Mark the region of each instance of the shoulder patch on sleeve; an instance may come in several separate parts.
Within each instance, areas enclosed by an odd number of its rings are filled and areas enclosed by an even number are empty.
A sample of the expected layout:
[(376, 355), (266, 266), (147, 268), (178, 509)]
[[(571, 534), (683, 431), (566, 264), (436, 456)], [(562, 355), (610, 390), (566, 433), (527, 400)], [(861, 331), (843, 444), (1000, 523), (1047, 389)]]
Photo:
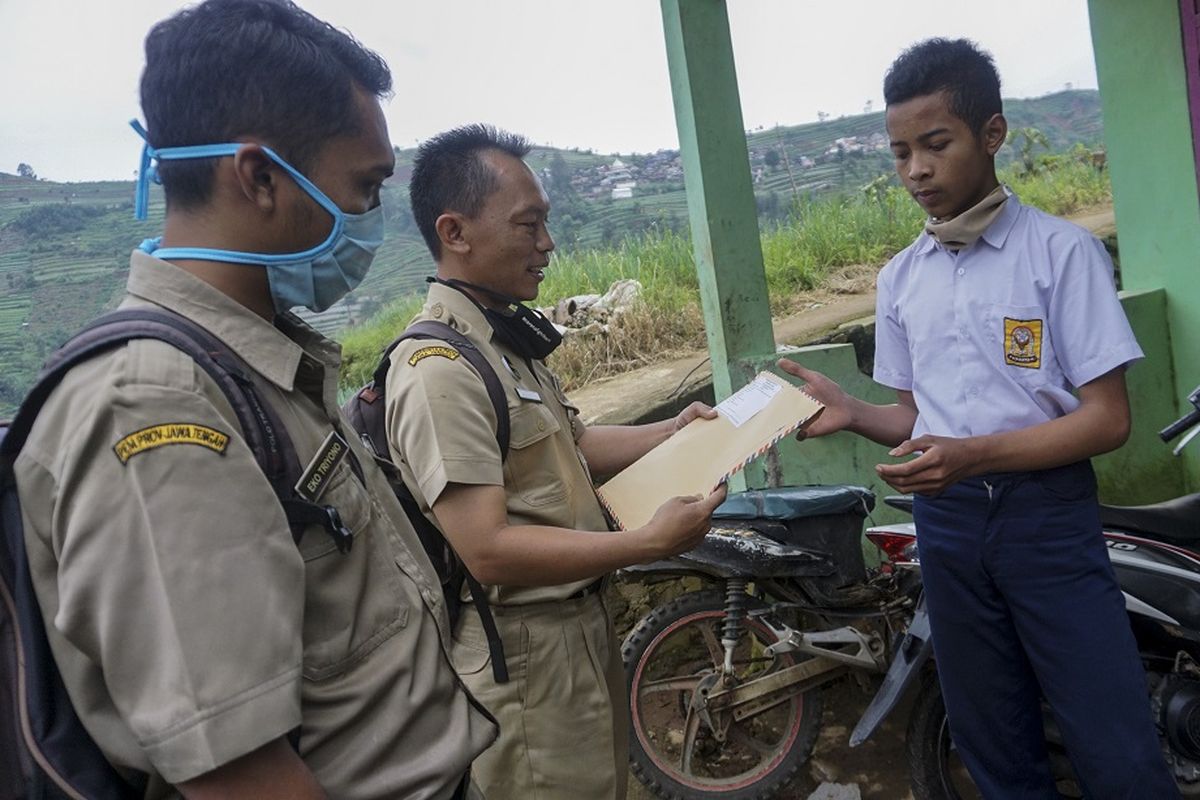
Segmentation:
[(124, 436), (112, 448), (120, 463), (125, 464), (135, 455), (167, 445), (189, 444), (201, 446), (223, 455), (229, 445), (229, 435), (213, 428), (196, 423), (174, 422), (147, 427)]
[(412, 356), (408, 359), (408, 364), (414, 367), (419, 361), (432, 356), (437, 356), (452, 360), (460, 358), (460, 353), (453, 348), (445, 345), (436, 345), (423, 347), (415, 351)]

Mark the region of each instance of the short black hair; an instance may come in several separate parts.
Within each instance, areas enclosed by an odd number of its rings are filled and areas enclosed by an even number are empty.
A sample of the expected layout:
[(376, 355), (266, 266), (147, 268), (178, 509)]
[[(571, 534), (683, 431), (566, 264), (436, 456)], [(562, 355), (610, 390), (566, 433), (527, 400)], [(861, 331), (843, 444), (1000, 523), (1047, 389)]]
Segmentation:
[(890, 67), (884, 79), (883, 91), (886, 104), (892, 106), (920, 96), (944, 92), (948, 93), (951, 112), (965, 123), (977, 135), (989, 118), (1003, 111), (1000, 90), (1000, 80), (991, 55), (967, 39), (932, 38), (916, 44), (903, 51)]
[(410, 200), (415, 221), (435, 260), (441, 257), (441, 245), (435, 226), (438, 217), (449, 210), (474, 218), (480, 211), (486, 199), (497, 187), (495, 172), (482, 158), (484, 152), (494, 149), (522, 160), (529, 152), (532, 146), (526, 138), (483, 124), (469, 124), (437, 135), (421, 144), (415, 157), (409, 187)]
[[(146, 64), (141, 80), (141, 101), (151, 143), (155, 148), (224, 143), (243, 137), (259, 138), (301, 172), (330, 137), (354, 133), (357, 125), (353, 89), (356, 84), (380, 98), (391, 91), (391, 74), (384, 60), (345, 33), (307, 13), (288, 0), (208, 0), (155, 24), (145, 39)], [(160, 162), (159, 171), (168, 203), (184, 207), (202, 205), (212, 193), (214, 159), (191, 159)]]

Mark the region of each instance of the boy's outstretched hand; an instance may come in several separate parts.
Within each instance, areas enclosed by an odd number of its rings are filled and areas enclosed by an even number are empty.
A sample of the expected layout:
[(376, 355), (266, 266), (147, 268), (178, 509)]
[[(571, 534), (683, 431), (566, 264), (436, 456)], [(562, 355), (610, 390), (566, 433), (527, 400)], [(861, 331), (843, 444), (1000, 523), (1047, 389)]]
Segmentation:
[(836, 382), (821, 373), (806, 369), (798, 363), (788, 359), (778, 359), (777, 366), (783, 371), (804, 381), (802, 389), (826, 407), (819, 417), (803, 430), (797, 433), (796, 438), (800, 440), (828, 435), (842, 430), (848, 427), (853, 419), (850, 408), (851, 399)]

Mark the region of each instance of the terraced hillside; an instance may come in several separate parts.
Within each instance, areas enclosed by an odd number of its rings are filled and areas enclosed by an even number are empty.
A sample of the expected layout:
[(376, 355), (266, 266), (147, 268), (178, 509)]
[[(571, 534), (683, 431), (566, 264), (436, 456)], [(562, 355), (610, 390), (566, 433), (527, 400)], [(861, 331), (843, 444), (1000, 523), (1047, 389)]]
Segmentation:
[[(133, 182), (53, 183), (0, 173), (0, 416), (10, 415), (47, 354), (83, 323), (117, 302), (126, 278), (129, 250), (162, 228), (162, 196), (155, 190), (149, 221), (135, 222), (132, 212)], [(678, 152), (617, 156), (539, 146), (529, 155), (529, 163), (541, 174), (555, 206), (551, 225), (561, 250), (606, 247), (652, 226), (686, 230), (687, 207)], [(793, 204), (833, 193), (857, 193), (863, 185), (892, 169), (881, 112), (749, 133), (747, 139), (760, 215), (767, 220), (786, 216)], [(347, 301), (313, 321), (328, 333), (352, 326), (398, 296), (420, 291), (433, 266), (407, 206), (407, 186), (414, 149), (397, 150), (397, 173), (384, 189), (388, 236), (365, 282)], [(1098, 93), (1079, 91), (1005, 102), (1012, 127), (1038, 127), (1058, 151), (1079, 142), (1095, 147), (1103, 142)], [(627, 198), (620, 189), (632, 182)]]

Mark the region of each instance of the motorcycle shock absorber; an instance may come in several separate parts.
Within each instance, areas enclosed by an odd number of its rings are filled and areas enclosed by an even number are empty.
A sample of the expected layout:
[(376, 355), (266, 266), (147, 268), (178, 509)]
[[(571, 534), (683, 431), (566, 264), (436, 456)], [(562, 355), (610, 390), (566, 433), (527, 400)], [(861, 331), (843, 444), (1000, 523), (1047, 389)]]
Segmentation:
[(742, 623), (745, 618), (750, 598), (746, 591), (748, 580), (740, 577), (726, 579), (724, 611), (725, 615), (721, 641), (724, 652), (724, 660), (723, 671), (726, 676), (733, 676), (733, 654), (742, 631)]

